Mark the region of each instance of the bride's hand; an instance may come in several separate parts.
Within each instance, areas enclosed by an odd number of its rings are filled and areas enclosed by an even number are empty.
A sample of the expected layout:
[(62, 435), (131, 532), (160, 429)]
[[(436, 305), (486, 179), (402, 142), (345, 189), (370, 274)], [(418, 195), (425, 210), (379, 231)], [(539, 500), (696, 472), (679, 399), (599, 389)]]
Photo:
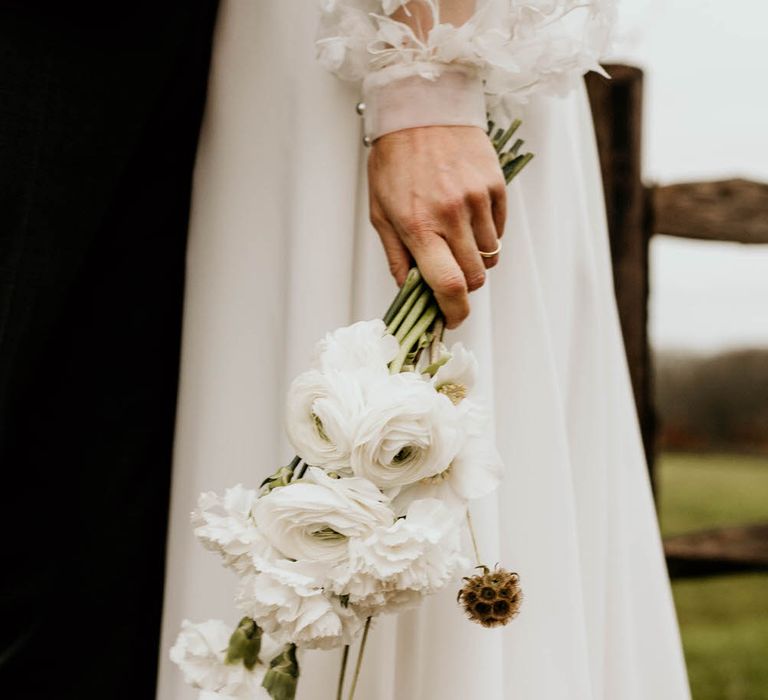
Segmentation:
[(485, 269), (497, 265), (498, 255), (484, 259), (478, 251), (494, 251), (503, 232), (506, 210), (506, 187), (496, 154), (484, 130), (471, 126), (428, 126), (401, 130), (382, 136), (373, 143), (368, 160), (370, 218), (382, 241), (393, 276), (401, 285), (414, 259), (427, 282), (434, 291), (449, 328), (457, 326), (469, 313), (468, 292), (480, 288), (485, 280)]

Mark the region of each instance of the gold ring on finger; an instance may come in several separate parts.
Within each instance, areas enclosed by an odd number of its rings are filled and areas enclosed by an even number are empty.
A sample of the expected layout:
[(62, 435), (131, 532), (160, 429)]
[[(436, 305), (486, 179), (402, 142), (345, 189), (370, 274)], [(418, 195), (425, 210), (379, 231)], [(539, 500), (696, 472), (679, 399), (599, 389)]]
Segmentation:
[(497, 247), (495, 250), (488, 252), (482, 251), (478, 251), (480, 255), (484, 258), (490, 258), (495, 256), (499, 254), (502, 249), (502, 242), (499, 238)]

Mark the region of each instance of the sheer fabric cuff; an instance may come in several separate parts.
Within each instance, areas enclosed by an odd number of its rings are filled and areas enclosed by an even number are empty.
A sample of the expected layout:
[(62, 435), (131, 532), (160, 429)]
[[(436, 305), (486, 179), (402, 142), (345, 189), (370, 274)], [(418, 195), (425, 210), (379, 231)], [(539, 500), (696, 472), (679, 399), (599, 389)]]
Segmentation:
[(460, 125), (477, 126), (485, 130), (487, 125), (485, 96), (483, 82), (472, 68), (459, 65), (426, 63), (403, 66), (393, 66), (368, 74), (363, 83), (363, 101), (359, 108), (364, 120), (365, 143), (370, 144), (382, 135), (407, 128), (437, 125)]

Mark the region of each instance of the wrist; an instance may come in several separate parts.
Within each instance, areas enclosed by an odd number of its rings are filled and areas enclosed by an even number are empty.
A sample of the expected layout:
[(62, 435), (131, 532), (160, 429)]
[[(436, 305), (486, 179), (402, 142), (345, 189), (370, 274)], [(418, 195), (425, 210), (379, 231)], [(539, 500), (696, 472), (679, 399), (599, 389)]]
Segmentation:
[(472, 68), (453, 64), (414, 64), (410, 66), (392, 66), (368, 75), (363, 84), (363, 103), (358, 107), (364, 121), (365, 142), (369, 145), (380, 136), (405, 129), (426, 126), (474, 126), (486, 129), (486, 108), (483, 82)]

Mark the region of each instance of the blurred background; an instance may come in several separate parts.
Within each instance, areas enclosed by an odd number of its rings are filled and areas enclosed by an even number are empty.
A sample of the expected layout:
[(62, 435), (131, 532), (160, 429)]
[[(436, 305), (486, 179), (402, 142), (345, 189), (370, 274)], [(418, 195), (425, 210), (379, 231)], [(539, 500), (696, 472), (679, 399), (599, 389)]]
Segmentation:
[[(636, 269), (625, 274), (612, 230), (617, 286), (624, 284), (623, 318), (638, 404), (654, 466), (654, 478), (694, 700), (768, 700), (768, 396), (768, 209), (754, 211), (768, 202), (768, 89), (768, 4), (763, 0), (621, 0), (619, 32), (611, 62), (642, 68), (639, 150), (646, 252), (642, 286)], [(724, 219), (722, 241), (717, 230), (680, 210), (670, 225), (669, 197), (686, 197)], [(606, 106), (621, 123), (636, 98), (618, 95), (620, 107)], [(707, 189), (663, 190), (668, 184), (721, 182)], [(635, 196), (625, 188), (613, 196), (619, 209)], [(627, 140), (631, 160), (633, 137), (612, 129), (609, 140)], [(633, 214), (614, 215), (614, 225), (620, 229)], [(733, 183), (734, 177), (752, 181), (753, 187)], [(733, 242), (743, 225), (745, 243)], [(629, 327), (641, 322), (648, 335)], [(677, 235), (664, 235), (658, 229), (676, 229)], [(713, 205), (713, 191), (724, 196)], [(642, 318), (640, 296), (648, 317)]]

